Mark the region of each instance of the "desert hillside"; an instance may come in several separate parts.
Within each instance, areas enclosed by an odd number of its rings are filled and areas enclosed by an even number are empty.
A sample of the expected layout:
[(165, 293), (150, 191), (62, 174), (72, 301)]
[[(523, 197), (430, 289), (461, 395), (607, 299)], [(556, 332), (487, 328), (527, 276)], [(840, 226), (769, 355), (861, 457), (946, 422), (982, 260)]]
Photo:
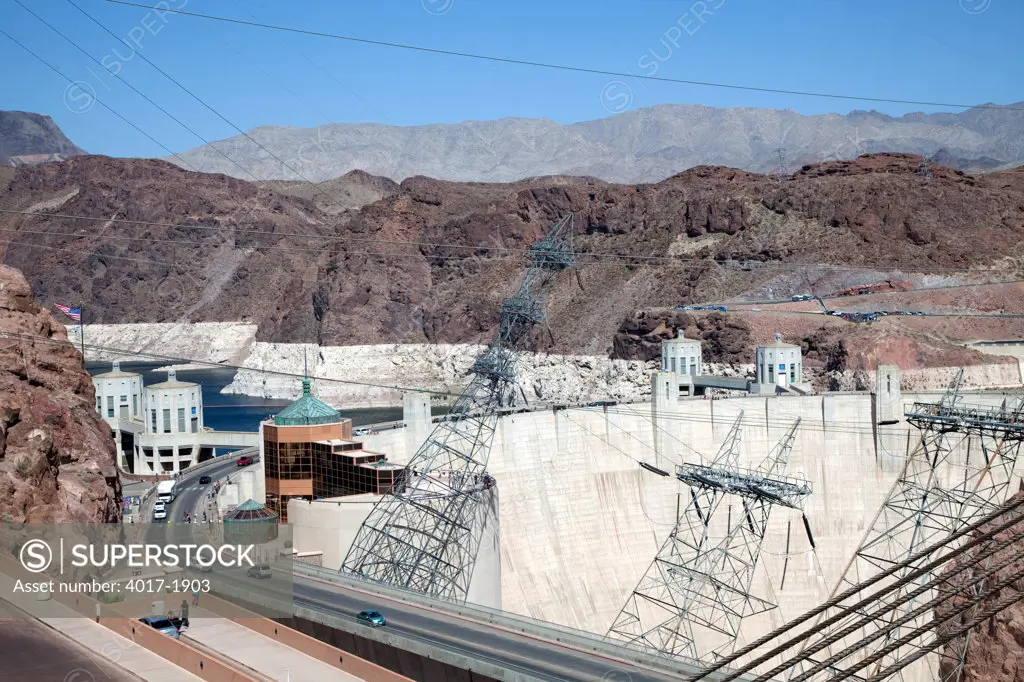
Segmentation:
[[(922, 173), (919, 156), (881, 154), (811, 166), (783, 179), (719, 167), (699, 167), (653, 185), (618, 185), (579, 177), (544, 177), (510, 184), (453, 183), (415, 176), (396, 186), (361, 175), (318, 191), (277, 190), (221, 175), (194, 174), (161, 161), (79, 157), (64, 162), (14, 169), (0, 187), (4, 229), (0, 241), (4, 262), (23, 269), (43, 303), (86, 301), (86, 322), (246, 321), (258, 325), (257, 340), (341, 345), (394, 342), (479, 342), (495, 329), (500, 300), (511, 292), (526, 265), (523, 250), (563, 214), (573, 211), (579, 276), (562, 274), (548, 305), (550, 334), (540, 335), (537, 349), (576, 354), (616, 354), (616, 336), (638, 311), (666, 309), (689, 303), (773, 300), (808, 290), (820, 296), (850, 286), (889, 279), (912, 282), (913, 288), (1008, 279), (1021, 273), (1024, 238), (1024, 173), (1018, 170), (974, 177), (939, 166)], [(819, 316), (729, 312), (732, 339), (771, 337), (775, 330), (804, 339), (824, 326), (855, 335), (920, 336), (943, 348), (968, 333), (951, 318), (891, 318), (865, 326)], [(969, 295), (922, 298), (932, 312), (1024, 312), (1014, 292), (964, 288)], [(1018, 320), (974, 318), (972, 338), (1010, 338), (1021, 333)], [(921, 292), (900, 292), (877, 305), (900, 306)], [(330, 191), (344, 193), (334, 205)]]

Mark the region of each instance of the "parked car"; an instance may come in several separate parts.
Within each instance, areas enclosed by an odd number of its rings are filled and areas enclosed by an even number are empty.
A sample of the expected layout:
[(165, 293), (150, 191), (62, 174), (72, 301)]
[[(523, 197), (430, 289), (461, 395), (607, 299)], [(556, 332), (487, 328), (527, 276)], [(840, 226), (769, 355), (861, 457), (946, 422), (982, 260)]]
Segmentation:
[(139, 618), (139, 621), (155, 629), (176, 639), (179, 638), (180, 620), (177, 624), (167, 617), (159, 616), (148, 616)]
[(259, 579), (270, 578), (272, 577), (272, 572), (271, 567), (267, 564), (259, 564), (251, 567), (247, 570), (247, 576)]
[(251, 465), (254, 461), (252, 457), (248, 456), (242, 456), (237, 461), (237, 466), (241, 467)]
[(213, 481), (209, 475), (204, 475), (199, 478), (199, 483), (203, 485), (208, 484), (209, 484)]
[(357, 616), (357, 620), (365, 623), (373, 627), (378, 627), (386, 625), (386, 620), (382, 614), (375, 610), (363, 610)]

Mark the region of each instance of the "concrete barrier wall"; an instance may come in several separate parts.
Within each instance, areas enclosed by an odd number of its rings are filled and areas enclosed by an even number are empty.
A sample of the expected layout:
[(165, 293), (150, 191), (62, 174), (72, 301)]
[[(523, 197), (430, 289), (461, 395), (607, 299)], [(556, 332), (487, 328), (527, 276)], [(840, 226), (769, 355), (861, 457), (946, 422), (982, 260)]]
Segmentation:
[[(346, 631), (333, 622), (333, 618), (325, 614), (299, 609), (297, 617), (288, 620), (287, 625), (332, 647), (358, 656), (397, 675), (396, 679), (410, 679), (419, 682), (493, 682), (515, 679), (514, 676), (491, 677), (477, 672), (472, 672), (463, 667), (446, 663), (424, 655), (427, 649), (399, 636), (392, 636), (393, 644), (362, 637)], [(375, 633), (383, 637), (387, 633)]]
[(217, 659), (202, 653), (188, 645), (130, 618), (110, 618), (100, 617), (98, 622), (112, 631), (170, 662), (180, 668), (208, 682), (262, 682), (255, 677), (249, 675)]
[(234, 622), (262, 635), (368, 682), (412, 682), (410, 678), (365, 660), (283, 624), (264, 618), (234, 618)]

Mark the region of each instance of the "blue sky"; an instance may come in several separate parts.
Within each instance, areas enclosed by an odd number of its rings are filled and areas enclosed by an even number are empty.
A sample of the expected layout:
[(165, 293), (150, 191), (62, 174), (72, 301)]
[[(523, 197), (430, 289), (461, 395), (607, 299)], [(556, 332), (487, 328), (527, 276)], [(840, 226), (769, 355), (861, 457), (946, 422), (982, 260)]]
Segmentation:
[[(373, 122), (406, 125), (517, 117), (542, 117), (565, 123), (604, 117), (612, 112), (665, 103), (785, 108), (808, 114), (873, 109), (893, 115), (940, 108), (837, 100), (640, 81), (603, 76), (487, 62), (284, 33), (147, 10), (95, 0), (72, 0), (115, 34), (133, 44), (133, 51), (84, 17), (66, 0), (20, 0), (107, 67), (99, 66), (11, 0), (0, 0), (0, 27), (79, 84), (73, 86), (0, 34), (0, 108), (49, 113), (72, 140), (89, 152), (119, 156), (160, 156), (202, 145), (203, 140), (153, 107), (121, 82), (128, 81), (208, 141), (233, 136), (237, 131), (143, 61), (148, 58), (242, 130), (264, 125), (314, 126), (331, 122)], [(925, 101), (1006, 104), (1023, 100), (1024, 2), (1014, 0), (494, 0), (162, 0), (172, 8), (366, 38), (536, 61), (693, 80)], [(92, 94), (160, 142), (150, 140), (89, 99)]]

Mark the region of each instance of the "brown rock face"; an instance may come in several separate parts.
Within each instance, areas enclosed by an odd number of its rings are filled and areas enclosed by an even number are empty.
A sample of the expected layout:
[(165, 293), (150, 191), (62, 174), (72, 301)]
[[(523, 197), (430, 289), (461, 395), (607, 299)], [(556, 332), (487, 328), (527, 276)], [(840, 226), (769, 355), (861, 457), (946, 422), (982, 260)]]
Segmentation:
[(117, 522), (120, 518), (121, 485), (116, 468), (114, 443), (108, 427), (95, 412), (95, 390), (78, 351), (69, 343), (63, 326), (55, 322), (49, 312), (40, 309), (24, 276), (12, 267), (0, 266), (0, 518), (17, 522), (38, 523), (61, 522)]
[(752, 363), (748, 350), (750, 343), (750, 330), (743, 321), (715, 313), (708, 315), (694, 315), (674, 310), (640, 310), (622, 322), (614, 337), (613, 358), (617, 359), (651, 361), (661, 358), (661, 342), (677, 337), (677, 331), (682, 331), (687, 338), (703, 340), (703, 359), (707, 362), (732, 363)]
[[(961, 682), (1013, 682), (1024, 679), (1024, 602), (1018, 602), (971, 629)], [(1020, 580), (1000, 590), (992, 591), (995, 586), (1002, 583), (1024, 568), (1024, 563), (1018, 558), (986, 579), (983, 588), (991, 592), (977, 609), (969, 606), (967, 589), (954, 596), (936, 609), (935, 618), (940, 621), (955, 616), (948, 624), (940, 626), (939, 633), (951, 632), (964, 625), (977, 615), (994, 606), (1000, 600), (1011, 597), (1022, 589)], [(973, 548), (947, 570), (946, 577), (953, 578), (947, 583), (938, 583), (938, 589), (947, 593), (973, 582), (989, 570), (1001, 565), (1020, 552), (1022, 543), (1017, 541), (971, 568), (952, 576), (956, 568), (963, 565), (969, 556), (975, 556), (985, 550), (986, 544)], [(964, 638), (960, 637), (951, 641), (942, 651), (940, 667), (941, 679), (947, 679), (963, 649)], [(1003, 542), (1022, 531), (1020, 524), (996, 535), (995, 542)], [(1009, 515), (1004, 515), (990, 525), (995, 526), (1010, 520)], [(1010, 501), (1019, 502), (1024, 492), (1018, 492)], [(1012, 514), (1020, 515), (1019, 509)]]
[[(569, 211), (573, 211), (581, 290), (573, 273), (561, 273), (546, 308), (555, 352), (609, 354), (620, 322), (640, 310), (669, 309), (681, 304), (720, 301), (766, 286), (780, 276), (818, 263), (914, 273), (962, 269), (1005, 278), (1012, 269), (1004, 261), (1020, 262), (1024, 231), (1024, 173), (998, 173), (974, 178), (936, 165), (928, 178), (918, 173), (919, 156), (882, 154), (820, 164), (781, 180), (728, 168), (701, 166), (653, 185), (619, 185), (582, 177), (544, 177), (503, 184), (444, 182), (416, 175), (396, 186), (358, 172), (319, 187), (261, 186), (225, 176), (189, 172), (160, 161), (88, 156), (14, 171), (6, 184), (0, 174), (0, 209), (20, 212), (0, 214), (2, 261), (22, 269), (41, 300), (84, 300), (89, 323), (247, 320), (259, 325), (259, 340), (337, 345), (402, 342), (480, 342), (493, 336), (502, 299), (512, 293), (528, 262), (524, 250)], [(753, 341), (778, 331), (795, 341), (814, 331), (821, 321), (787, 330), (788, 318), (773, 317), (762, 334), (755, 319), (746, 319)], [(716, 266), (711, 259), (765, 262), (763, 270)], [(1009, 328), (990, 338), (1013, 338)]]

